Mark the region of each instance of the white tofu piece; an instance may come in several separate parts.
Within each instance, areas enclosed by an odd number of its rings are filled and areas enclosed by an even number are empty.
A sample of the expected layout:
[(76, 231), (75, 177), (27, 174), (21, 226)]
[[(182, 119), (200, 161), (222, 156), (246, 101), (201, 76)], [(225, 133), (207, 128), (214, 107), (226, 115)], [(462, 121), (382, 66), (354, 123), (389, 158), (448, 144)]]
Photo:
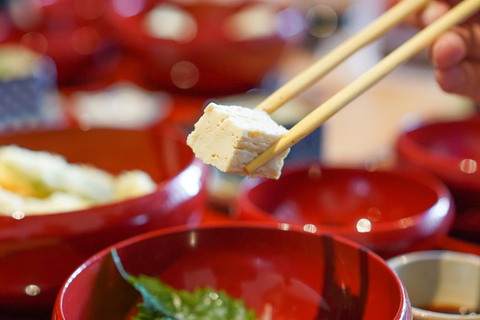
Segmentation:
[[(241, 175), (246, 175), (244, 167), (287, 132), (286, 128), (278, 124), (265, 112), (239, 106), (227, 106), (210, 103), (205, 109), (203, 114), (195, 125), (194, 129), (187, 138), (187, 143), (192, 149), (196, 157), (200, 159), (205, 163), (214, 166), (223, 172)], [(265, 177), (277, 180), (280, 176), (285, 157), (289, 154), (290, 148), (283, 152), (250, 174), (249, 177)]]
[(115, 178), (114, 188), (115, 200), (123, 200), (142, 196), (154, 192), (158, 187), (149, 174), (143, 171), (137, 169), (133, 170), (125, 171)]

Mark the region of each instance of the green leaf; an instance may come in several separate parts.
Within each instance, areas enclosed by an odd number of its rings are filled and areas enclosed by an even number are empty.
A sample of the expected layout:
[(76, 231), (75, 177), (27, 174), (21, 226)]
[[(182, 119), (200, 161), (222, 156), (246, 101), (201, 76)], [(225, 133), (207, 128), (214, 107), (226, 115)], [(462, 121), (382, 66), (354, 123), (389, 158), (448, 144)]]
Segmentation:
[(112, 248), (111, 253), (114, 262), (119, 272), (123, 278), (134, 286), (142, 295), (143, 301), (138, 304), (138, 313), (132, 320), (258, 320), (253, 310), (248, 310), (243, 300), (235, 299), (230, 296), (223, 290), (217, 291), (210, 287), (197, 288), (191, 292), (184, 290), (178, 290), (163, 283), (159, 278), (142, 275), (135, 277), (126, 272), (123, 266), (116, 250)]

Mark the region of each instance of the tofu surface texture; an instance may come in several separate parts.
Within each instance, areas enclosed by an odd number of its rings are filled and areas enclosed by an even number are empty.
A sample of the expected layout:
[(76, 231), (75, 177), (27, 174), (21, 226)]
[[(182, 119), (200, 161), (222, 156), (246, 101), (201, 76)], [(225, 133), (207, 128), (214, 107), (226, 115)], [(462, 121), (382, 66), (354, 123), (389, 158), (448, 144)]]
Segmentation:
[[(205, 109), (202, 116), (195, 125), (194, 129), (187, 138), (187, 143), (192, 149), (196, 157), (206, 163), (214, 166), (223, 172), (234, 174), (245, 175), (244, 167), (288, 131), (286, 128), (278, 124), (265, 112), (239, 106), (228, 106), (211, 103)], [(288, 149), (250, 174), (249, 177), (264, 177), (275, 179), (280, 177), (285, 158), (291, 149)]]

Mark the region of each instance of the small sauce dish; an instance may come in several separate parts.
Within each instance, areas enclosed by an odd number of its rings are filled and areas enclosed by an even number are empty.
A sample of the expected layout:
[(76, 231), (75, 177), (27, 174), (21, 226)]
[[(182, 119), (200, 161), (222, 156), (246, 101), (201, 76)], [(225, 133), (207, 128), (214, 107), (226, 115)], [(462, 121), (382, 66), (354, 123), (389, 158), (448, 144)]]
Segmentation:
[(433, 320), (448, 319), (446, 320), (463, 319), (480, 320), (480, 257), (476, 255), (451, 251), (440, 250), (438, 251), (422, 251), (405, 254), (390, 259), (386, 262), (398, 276), (404, 284), (412, 304), (413, 314), (413, 319)]

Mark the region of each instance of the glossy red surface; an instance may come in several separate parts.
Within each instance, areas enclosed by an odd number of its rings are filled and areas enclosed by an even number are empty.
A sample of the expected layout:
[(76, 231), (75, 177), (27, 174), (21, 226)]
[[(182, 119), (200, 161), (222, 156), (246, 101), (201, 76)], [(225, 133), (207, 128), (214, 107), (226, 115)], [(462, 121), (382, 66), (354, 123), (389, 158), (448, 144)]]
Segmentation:
[(7, 14), (5, 10), (1, 7), (0, 8), (0, 42), (6, 41), (4, 40), (7, 39), (10, 34), (11, 30), (11, 23)]
[[(146, 0), (142, 8), (128, 16), (120, 14), (118, 8), (121, 1), (111, 0), (106, 12), (107, 19), (115, 30), (122, 45), (137, 56), (143, 63), (141, 67), (145, 78), (163, 89), (179, 92), (207, 95), (219, 95), (243, 92), (258, 86), (264, 78), (265, 74), (273, 68), (278, 61), (288, 40), (278, 34), (242, 41), (232, 39), (225, 33), (224, 26), (228, 18), (257, 1), (236, 1), (227, 3), (211, 1), (184, 1)], [(175, 8), (180, 8), (192, 18), (196, 25), (196, 34), (190, 41), (178, 41), (170, 39), (156, 37), (149, 34), (145, 26), (145, 18), (158, 4), (167, 4)], [(178, 82), (172, 80), (173, 69), (179, 62), (187, 62), (188, 66), (179, 71), (180, 82), (186, 84), (178, 86)], [(291, 21), (282, 22), (287, 27)], [(279, 24), (282, 19), (277, 19)], [(278, 10), (285, 8), (281, 6)], [(272, 3), (270, 7), (276, 5)]]
[(397, 149), (399, 160), (422, 168), (433, 173), (444, 181), (452, 190), (454, 196), (458, 201), (458, 206), (462, 208), (476, 204), (480, 207), (480, 170), (477, 166), (480, 162), (480, 117), (461, 121), (441, 122), (426, 124), (402, 134), (397, 141)]
[(411, 172), (400, 170), (370, 172), (362, 169), (344, 168), (326, 168), (317, 163), (286, 166), (279, 180), (263, 179), (246, 179), (240, 185), (233, 213), (234, 217), (242, 220), (287, 222), (298, 225), (310, 230), (322, 230), (341, 235), (366, 246), (386, 258), (410, 251), (431, 248), (438, 237), (445, 235), (448, 231), (454, 218), (454, 210), (450, 194), (445, 186), (433, 176), (415, 171)]
[(437, 248), (439, 249), (459, 252), (475, 254), (480, 256), (480, 244), (478, 244), (460, 239), (450, 236), (445, 236), (437, 241)]
[[(258, 316), (271, 306), (273, 320), (344, 319), (384, 320), (399, 319), (412, 319), (411, 307), (403, 285), (382, 259), (356, 244), (332, 235), (324, 234), (315, 235), (301, 230), (282, 230), (275, 224), (263, 225), (243, 224), (204, 227), (189, 229), (184, 227), (159, 231), (142, 235), (115, 245), (126, 270), (134, 275), (143, 274), (160, 277), (165, 282), (177, 288), (191, 290), (196, 287), (208, 285), (225, 290), (234, 297), (244, 299), (248, 307), (254, 309)], [(140, 296), (121, 278), (112, 262), (109, 249), (97, 254), (84, 263), (67, 281), (58, 295), (53, 316), (53, 320), (108, 319), (123, 319)]]
[(480, 117), (458, 121), (428, 123), (404, 133), (397, 140), (397, 152), (399, 161), (414, 166), (419, 167), (432, 173), (444, 181), (449, 188), (453, 196), (458, 215), (452, 228), (455, 235), (480, 241), (480, 223), (480, 175)]
[[(71, 162), (80, 163), (88, 163), (115, 174), (123, 170), (136, 168), (148, 172), (159, 185), (154, 193), (133, 199), (105, 205), (96, 206), (86, 210), (49, 215), (29, 216), (19, 220), (9, 216), (0, 216), (0, 282), (2, 286), (0, 293), (0, 308), (45, 309), (52, 308), (55, 297), (61, 285), (71, 272), (90, 256), (102, 249), (121, 240), (149, 231), (176, 225), (189, 224), (197, 225), (201, 222), (203, 206), (206, 200), (206, 181), (208, 170), (204, 164), (194, 158), (190, 148), (186, 146), (184, 134), (171, 126), (164, 124), (154, 131), (133, 131), (109, 129), (94, 129), (87, 131), (72, 129), (57, 131), (49, 131), (0, 137), (0, 145), (14, 143), (34, 150), (41, 149), (62, 154)], [(30, 296), (25, 293), (25, 288), (29, 285), (37, 285), (41, 291), (37, 296)]]
[(21, 9), (27, 17), (31, 11), (31, 16), (38, 18), (22, 28), (14, 28), (9, 41), (20, 42), (36, 51), (49, 56), (53, 59), (56, 65), (58, 82), (60, 86), (78, 85), (94, 81), (98, 81), (112, 73), (118, 65), (121, 55), (120, 47), (114, 39), (111, 31), (105, 22), (104, 15), (106, 0), (55, 0), (51, 1), (32, 1)]

